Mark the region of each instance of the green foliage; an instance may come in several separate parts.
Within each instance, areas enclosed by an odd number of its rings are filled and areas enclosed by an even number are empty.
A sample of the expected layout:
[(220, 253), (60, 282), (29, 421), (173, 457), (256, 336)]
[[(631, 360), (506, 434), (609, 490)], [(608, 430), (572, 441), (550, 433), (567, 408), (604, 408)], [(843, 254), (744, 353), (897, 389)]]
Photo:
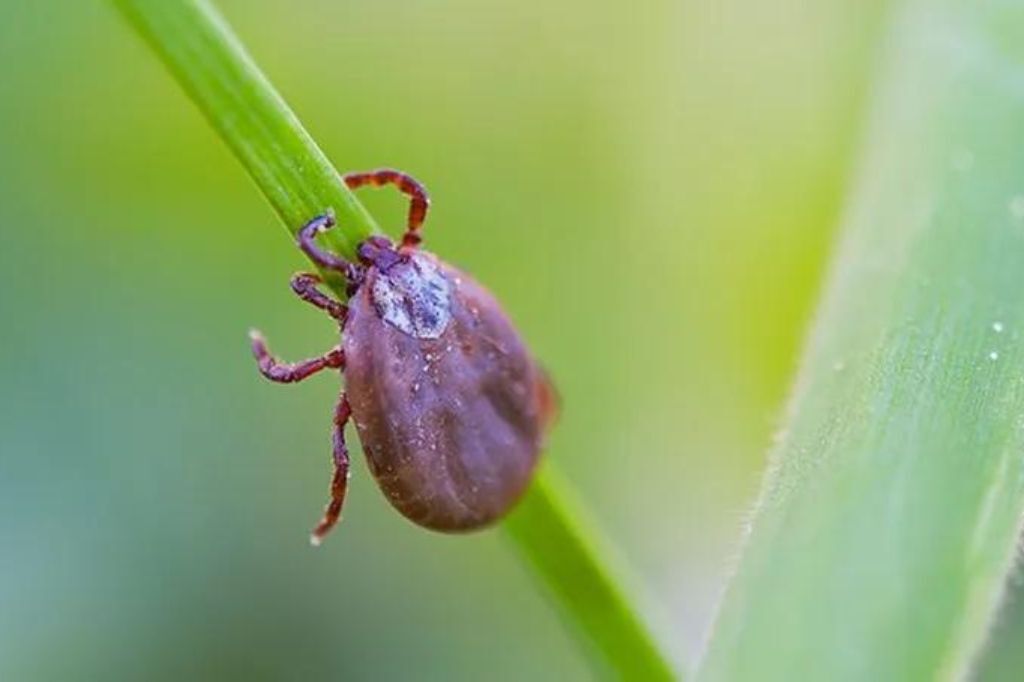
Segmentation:
[(592, 653), (611, 664), (618, 676), (628, 680), (652, 680), (673, 679), (672, 667), (659, 651), (655, 642), (647, 633), (617, 576), (609, 567), (612, 550), (602, 545), (598, 534), (585, 523), (585, 515), (579, 505), (574, 503), (567, 485), (549, 464), (543, 467), (526, 497), (505, 523), (505, 528), (538, 574), (558, 596), (566, 611), (595, 648)]
[[(340, 227), (330, 232), (331, 245), (341, 254), (353, 258), (355, 246), (377, 228), (372, 218), (338, 178), (338, 174), (211, 5), (200, 0), (114, 0), (154, 48), (241, 161), (292, 234), (313, 216), (333, 210)], [(532, 489), (506, 524), (510, 535), (558, 600), (574, 627), (595, 646), (590, 649), (596, 670), (606, 674), (610, 669), (629, 679), (671, 679), (673, 670), (625, 596), (593, 531), (584, 527), (579, 514), (566, 500), (565, 487), (549, 465), (541, 470)], [(339, 294), (343, 293), (336, 279), (331, 280)]]
[[(332, 212), (343, 229), (329, 231), (323, 238), (342, 255), (354, 259), (357, 244), (377, 229), (372, 217), (338, 178), (337, 172), (213, 7), (203, 2), (151, 0), (114, 0), (152, 46), (244, 166), (291, 233), (295, 234), (312, 217)], [(346, 295), (335, 273), (322, 272), (340, 296)]]
[(700, 678), (707, 680), (825, 680), (961, 679), (985, 640), (1014, 558), (1024, 504), (1022, 468), (1024, 405), (1024, 145), (1019, 144), (1024, 118), (1024, 90), (1019, 72), (1024, 59), (1024, 12), (1018, 4), (947, 1), (908, 3), (896, 21), (839, 250), (791, 404), (787, 424), (777, 444), (739, 568), (728, 591)]

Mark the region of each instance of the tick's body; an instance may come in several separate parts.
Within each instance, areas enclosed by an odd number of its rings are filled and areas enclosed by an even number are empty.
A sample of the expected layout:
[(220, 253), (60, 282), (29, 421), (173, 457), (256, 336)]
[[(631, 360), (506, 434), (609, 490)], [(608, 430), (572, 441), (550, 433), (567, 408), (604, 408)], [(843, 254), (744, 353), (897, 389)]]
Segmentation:
[(515, 331), (492, 297), (466, 276), (435, 261), (431, 255), (419, 253), (383, 272), (373, 268), (351, 304), (344, 339), (346, 389), (357, 429), (371, 470), (392, 504), (416, 523), (439, 530), (467, 530), (486, 524), (503, 515), (525, 489), (537, 459), (544, 431), (545, 382)]
[(331, 502), (312, 538), (316, 544), (339, 518), (348, 476), (348, 459), (343, 426), (352, 416), (371, 470), (391, 503), (411, 521), (440, 531), (464, 531), (484, 526), (503, 516), (524, 492), (534, 468), (553, 412), (553, 395), (545, 377), (494, 298), (471, 278), (418, 249), (418, 230), (428, 206), (425, 191), (408, 176), (388, 170), (345, 177), (351, 188), (365, 184), (395, 184), (413, 198), (407, 231), (397, 251), (385, 238), (374, 237), (361, 244), (359, 266), (317, 250), (312, 237), (332, 224), (329, 218), (315, 219), (300, 232), (299, 244), (318, 264), (342, 272), (348, 279), (352, 295), (349, 308), (316, 290), (316, 275), (296, 274), (291, 283), (298, 296), (331, 314), (344, 332), (343, 344), (321, 357), (294, 365), (280, 364), (270, 356), (259, 334), (253, 334), (253, 348), (265, 377), (282, 382), (297, 381), (329, 366), (343, 369), (346, 384), (335, 414), (334, 456), (335, 468)]

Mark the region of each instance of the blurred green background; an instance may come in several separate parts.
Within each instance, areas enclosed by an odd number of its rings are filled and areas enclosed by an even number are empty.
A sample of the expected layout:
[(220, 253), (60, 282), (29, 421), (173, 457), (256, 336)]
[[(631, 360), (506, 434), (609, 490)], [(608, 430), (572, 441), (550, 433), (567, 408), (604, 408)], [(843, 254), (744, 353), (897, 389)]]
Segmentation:
[[(291, 297), (286, 278), (305, 264), (248, 178), (145, 46), (106, 2), (23, 3), (0, 1), (0, 635), (0, 679), (587, 679), (591, 673), (576, 643), (501, 531), (449, 538), (416, 529), (386, 506), (358, 455), (345, 522), (318, 552), (307, 547), (307, 533), (327, 499), (330, 414), (339, 382), (328, 375), (287, 391), (259, 379), (246, 346), (246, 328), (259, 326), (283, 357), (302, 358), (334, 344), (331, 323)], [(435, 201), (426, 230), (428, 247), (474, 274), (498, 294), (558, 383), (565, 407), (549, 451), (619, 551), (668, 646), (680, 660), (696, 658), (734, 558), (824, 270), (883, 26), (879, 1), (659, 0), (634, 4), (571, 0), (223, 1), (219, 5), (256, 58), (341, 170), (395, 165), (425, 181)], [(395, 194), (360, 194), (385, 226), (397, 231), (405, 207)]]

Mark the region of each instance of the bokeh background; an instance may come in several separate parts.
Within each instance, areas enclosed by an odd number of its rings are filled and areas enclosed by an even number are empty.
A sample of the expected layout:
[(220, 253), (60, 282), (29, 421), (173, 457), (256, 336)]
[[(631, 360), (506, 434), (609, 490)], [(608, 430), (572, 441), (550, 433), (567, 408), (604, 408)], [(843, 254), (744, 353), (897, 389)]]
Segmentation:
[[(106, 2), (26, 3), (2, 0), (0, 12), (0, 679), (587, 679), (591, 672), (556, 610), (500, 531), (448, 538), (416, 529), (386, 506), (358, 454), (345, 523), (318, 552), (307, 547), (307, 531), (322, 509), (329, 477), (329, 426), (338, 380), (328, 375), (287, 390), (260, 380), (248, 352), (245, 331), (258, 325), (285, 358), (304, 358), (333, 344), (331, 323), (291, 297), (286, 278), (305, 264), (248, 178), (145, 46)], [(221, 1), (220, 7), (268, 74), (341, 170), (393, 165), (422, 178), (435, 198), (426, 233), (430, 248), (475, 274), (498, 294), (558, 382), (565, 408), (548, 456), (556, 460), (632, 572), (664, 640), (680, 660), (696, 658), (735, 554), (827, 260), (884, 26), (882, 3), (857, 0), (657, 0), (641, 3), (529, 0)], [(395, 194), (361, 194), (383, 225), (398, 230), (405, 207)]]

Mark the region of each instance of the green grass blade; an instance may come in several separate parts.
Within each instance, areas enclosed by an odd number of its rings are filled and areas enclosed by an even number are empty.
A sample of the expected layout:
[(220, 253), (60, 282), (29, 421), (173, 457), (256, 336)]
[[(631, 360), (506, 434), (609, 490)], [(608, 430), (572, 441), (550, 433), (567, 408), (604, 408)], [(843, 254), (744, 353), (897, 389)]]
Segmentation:
[[(354, 259), (357, 244), (378, 229), (372, 217), (339, 178), (336, 171), (212, 5), (201, 0), (113, 0), (154, 49), (253, 178), (289, 231), (295, 234), (312, 217), (333, 211), (341, 228), (326, 233), (323, 239), (342, 255)], [(340, 296), (345, 291), (334, 273), (322, 272)]]
[(837, 257), (799, 377), (785, 429), (776, 446), (742, 558), (728, 591), (699, 678), (706, 680), (881, 680), (958, 679), (964, 676), (985, 639), (1015, 555), (1024, 504), (1024, 18), (1020, 3), (940, 0), (905, 4), (896, 16), (855, 190), (849, 204)]
[[(200, 0), (113, 0), (136, 27), (143, 34), (249, 172), (292, 234), (312, 217), (330, 210), (338, 217), (339, 228), (327, 234), (340, 254), (353, 258), (356, 245), (377, 229), (372, 218), (338, 178), (335, 170), (211, 5)], [(672, 669), (609, 568), (596, 535), (584, 526), (566, 497), (565, 488), (549, 466), (542, 468), (531, 490), (506, 525), (511, 538), (554, 595), (576, 630), (596, 646), (590, 649), (595, 669), (606, 674), (610, 669), (630, 679), (656, 680), (673, 678)], [(337, 279), (329, 279), (341, 295)]]
[(620, 678), (628, 680), (668, 680), (674, 677), (672, 666), (661, 654), (655, 641), (647, 632), (621, 583), (623, 577), (611, 570), (612, 549), (602, 546), (600, 536), (588, 527), (584, 512), (557, 471), (548, 465), (541, 468), (537, 479), (524, 500), (505, 522), (504, 527), (538, 575), (558, 597), (563, 611), (587, 638), (598, 656), (602, 656)]

